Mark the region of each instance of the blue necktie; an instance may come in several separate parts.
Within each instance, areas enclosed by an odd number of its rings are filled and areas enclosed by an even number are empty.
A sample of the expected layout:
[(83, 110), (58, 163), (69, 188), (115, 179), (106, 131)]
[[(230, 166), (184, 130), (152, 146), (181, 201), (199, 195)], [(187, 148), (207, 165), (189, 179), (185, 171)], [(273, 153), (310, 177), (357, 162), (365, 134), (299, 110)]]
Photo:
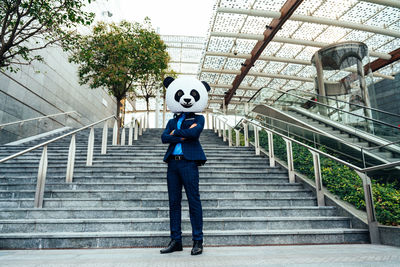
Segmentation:
[[(177, 143), (175, 146), (174, 150), (172, 154), (173, 155), (183, 155), (182, 146), (182, 144), (181, 143)], [(182, 123), (185, 118), (186, 114), (184, 112), (181, 117), (179, 119), (177, 123), (177, 129), (180, 130), (181, 128)]]

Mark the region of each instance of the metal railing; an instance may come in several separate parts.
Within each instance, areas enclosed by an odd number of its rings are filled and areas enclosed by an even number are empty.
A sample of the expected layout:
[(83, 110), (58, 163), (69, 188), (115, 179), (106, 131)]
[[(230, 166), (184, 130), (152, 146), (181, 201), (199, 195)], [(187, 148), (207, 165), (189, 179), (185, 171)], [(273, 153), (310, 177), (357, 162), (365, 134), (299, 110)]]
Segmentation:
[(128, 124), (127, 122), (128, 127), (124, 127), (122, 128), (121, 137), (121, 145), (124, 146), (126, 141), (126, 128), (130, 129), (129, 130), (128, 135), (128, 145), (132, 145), (133, 141), (134, 140), (138, 140), (138, 136), (141, 136), (146, 129), (147, 121), (146, 114), (143, 114), (137, 118), (133, 118)]
[[(48, 156), (47, 149), (48, 145), (64, 138), (71, 136), (70, 146), (69, 146), (66, 176), (66, 183), (72, 183), (73, 181), (76, 149), (76, 134), (86, 129), (90, 128), (88, 140), (86, 163), (86, 166), (92, 166), (93, 162), (94, 142), (94, 126), (104, 122), (104, 125), (102, 135), (101, 154), (107, 154), (108, 124), (108, 120), (115, 118), (113, 129), (112, 145), (117, 145), (118, 141), (118, 119), (113, 115), (78, 129), (58, 137), (56, 137), (50, 140), (34, 146), (6, 157), (0, 160), (0, 164), (35, 150), (43, 147), (41, 158), (39, 164), (36, 189), (35, 193), (34, 208), (43, 208), (43, 201), (45, 184), (48, 165)], [(145, 124), (145, 118), (141, 118), (140, 120), (134, 119), (131, 124), (135, 123), (135, 140), (137, 140), (137, 136), (142, 134)], [(130, 130), (129, 138), (132, 139), (133, 130)]]
[[(371, 243), (380, 243), (378, 224), (376, 217), (373, 200), (371, 181), (366, 172), (389, 168), (397, 166), (400, 166), (400, 161), (375, 166), (366, 168), (361, 168), (327, 153), (303, 143), (293, 138), (287, 136), (274, 130), (253, 122), (246, 120), (242, 122), (245, 142), (244, 146), (249, 147), (249, 123), (254, 127), (254, 142), (255, 154), (259, 156), (261, 148), (259, 137), (259, 131), (264, 130), (268, 135), (268, 151), (269, 163), (271, 167), (275, 166), (274, 144), (273, 135), (280, 136), (286, 142), (287, 163), (289, 182), (294, 184), (295, 180), (295, 174), (292, 147), (292, 143), (295, 143), (307, 149), (313, 155), (313, 160), (317, 198), (318, 206), (324, 206), (325, 204), (324, 190), (322, 186), (322, 178), (320, 156), (327, 157), (352, 169), (359, 175), (362, 180), (363, 184), (368, 226), (369, 230)], [(238, 142), (240, 129), (227, 125), (227, 119), (220, 115), (213, 114), (213, 122), (214, 132), (218, 132), (219, 136), (226, 136), (226, 128), (230, 133), (233, 128), (236, 133), (236, 146), (240, 146), (240, 142)], [(231, 146), (232, 141), (231, 135), (228, 134), (228, 141)]]
[[(351, 159), (351, 160), (361, 162), (364, 168), (367, 166), (366, 156), (373, 157), (378, 157), (372, 153), (374, 150), (378, 150), (400, 143), (400, 140), (398, 141), (388, 143), (381, 145), (370, 147), (361, 146), (355, 142), (350, 142), (333, 135), (328, 135), (322, 131), (318, 131), (295, 124), (282, 120), (271, 117), (264, 114), (256, 114), (271, 121), (269, 122), (264, 122), (266, 126), (272, 129), (276, 129), (286, 133), (288, 137), (289, 135), (293, 136), (303, 140), (307, 142), (307, 138), (305, 138), (301, 135), (295, 133), (294, 130), (297, 129), (304, 131), (308, 133), (312, 133), (313, 140), (308, 140), (314, 144), (314, 148), (317, 145), (324, 145), (323, 143), (316, 141), (321, 139), (319, 137), (329, 138), (329, 140), (339, 142), (348, 146), (349, 147), (353, 147), (360, 151), (361, 159), (355, 156), (335, 149), (328, 145), (325, 147), (335, 153), (339, 154)], [(239, 120), (239, 122), (235, 125), (241, 125), (243, 120), (249, 121), (255, 119), (247, 116)], [(273, 124), (276, 122), (286, 125), (286, 128), (281, 128)], [(292, 131), (289, 130), (292, 129)]]
[[(61, 113), (53, 114), (45, 116), (37, 117), (29, 119), (12, 122), (3, 124), (0, 124), (0, 129), (1, 131), (4, 127), (12, 125), (19, 124), (19, 126), (21, 126), (27, 122), (33, 121), (37, 120), (40, 121), (44, 119), (64, 115), (70, 116), (71, 118), (73, 117), (69, 115), (74, 113), (77, 114), (80, 118), (81, 116), (78, 112), (74, 111), (68, 111), (70, 112), (65, 112)], [(64, 126), (66, 126), (59, 122), (57, 122)], [(79, 123), (81, 124), (80, 121)]]
[[(367, 106), (355, 103), (351, 103), (346, 101), (334, 98), (328, 96), (324, 96), (311, 92), (306, 91), (302, 91), (295, 89), (289, 89), (285, 91), (278, 89), (272, 88), (268, 88), (268, 90), (271, 90), (280, 93), (280, 95), (274, 99), (268, 99), (275, 103), (277, 101), (282, 97), (288, 94), (292, 94), (290, 95), (305, 99), (302, 96), (296, 95), (296, 93), (307, 94), (310, 96), (314, 96), (318, 99), (321, 99), (320, 98), (342, 103), (346, 105), (353, 106), (384, 114), (399, 118), (400, 118), (400, 115), (390, 112), (371, 107), (367, 107)], [(260, 92), (264, 89), (266, 89), (266, 87), (261, 87), (248, 101), (248, 103), (252, 103), (253, 99), (256, 99)], [(294, 94), (290, 93), (290, 91), (294, 91)], [(310, 101), (310, 98), (306, 100)], [(329, 107), (334, 107), (329, 105)]]
[(397, 130), (399, 129), (399, 127), (373, 118), (368, 117), (358, 114), (348, 111), (344, 110), (328, 105), (327, 104), (312, 100), (287, 92), (277, 89), (274, 90), (284, 93), (286, 95), (292, 96), (301, 100), (306, 101), (310, 101), (318, 105), (318, 106), (322, 106), (328, 108), (328, 109), (332, 109), (336, 111), (341, 112), (348, 114), (352, 116), (358, 117), (362, 119), (374, 122), (378, 124), (381, 124), (387, 127)]

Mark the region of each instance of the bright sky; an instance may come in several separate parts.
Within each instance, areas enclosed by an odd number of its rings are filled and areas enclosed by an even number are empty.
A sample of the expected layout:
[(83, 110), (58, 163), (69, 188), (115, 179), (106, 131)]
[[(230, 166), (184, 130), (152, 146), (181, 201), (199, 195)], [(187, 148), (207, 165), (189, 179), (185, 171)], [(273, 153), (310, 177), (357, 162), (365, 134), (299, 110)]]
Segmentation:
[(212, 13), (215, 0), (98, 0), (93, 2), (100, 7), (103, 11), (109, 11), (114, 15), (110, 18), (113, 21), (125, 20), (142, 22), (146, 16), (150, 17), (152, 24), (155, 29), (159, 28), (159, 33), (163, 35), (176, 35), (199, 36), (205, 37), (207, 33)]

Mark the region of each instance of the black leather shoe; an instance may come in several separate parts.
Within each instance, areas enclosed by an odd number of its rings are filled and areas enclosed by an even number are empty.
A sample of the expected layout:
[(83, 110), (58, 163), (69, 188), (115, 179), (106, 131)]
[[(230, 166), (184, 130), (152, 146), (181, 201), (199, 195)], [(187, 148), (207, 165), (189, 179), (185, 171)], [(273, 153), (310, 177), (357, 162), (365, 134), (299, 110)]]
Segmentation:
[(175, 251), (181, 251), (183, 250), (182, 246), (182, 242), (181, 241), (171, 240), (167, 247), (161, 250), (160, 251), (161, 254), (170, 253), (174, 252)]
[(203, 241), (201, 240), (197, 240), (193, 241), (193, 247), (191, 251), (191, 255), (197, 255), (202, 254), (203, 248)]

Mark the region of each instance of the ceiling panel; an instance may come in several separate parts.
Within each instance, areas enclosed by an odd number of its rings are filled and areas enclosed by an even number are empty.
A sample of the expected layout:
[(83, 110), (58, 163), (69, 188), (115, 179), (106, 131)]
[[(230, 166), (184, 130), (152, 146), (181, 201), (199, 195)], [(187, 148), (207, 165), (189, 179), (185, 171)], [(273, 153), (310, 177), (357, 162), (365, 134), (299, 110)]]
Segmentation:
[[(335, 25), (323, 24), (289, 19), (278, 32), (276, 37), (291, 38), (294, 44), (279, 42), (272, 40), (262, 52), (261, 57), (273, 57), (266, 60), (262, 58), (256, 61), (251, 71), (276, 75), (287, 75), (289, 79), (281, 79), (248, 75), (243, 79), (241, 86), (255, 88), (267, 87), (286, 90), (291, 89), (313, 91), (315, 82), (306, 82), (290, 79), (291, 75), (294, 78), (301, 77), (314, 79), (316, 72), (311, 63), (308, 65), (289, 63), (295, 59), (310, 62), (312, 57), (320, 48), (320, 43), (330, 44), (335, 42), (352, 41), (365, 42), (371, 51), (388, 53), (400, 47), (400, 38), (374, 33), (374, 29), (381, 28), (400, 31), (400, 9), (358, 0), (304, 0), (296, 10), (294, 14), (322, 18), (328, 20), (350, 22), (354, 24), (351, 29)], [(209, 36), (205, 43), (200, 68), (200, 78), (211, 83), (223, 84), (229, 86), (217, 88), (221, 95), (229, 90), (236, 75), (232, 74), (206, 73), (201, 71), (203, 69), (211, 69), (217, 72), (224, 70), (240, 70), (245, 60), (249, 55), (258, 41), (253, 35), (261, 36), (273, 18), (267, 16), (259, 16), (243, 14), (227, 13), (220, 11), (216, 8), (211, 23), (210, 34), (214, 32), (222, 35), (235, 34), (230, 37), (223, 37)], [(220, 0), (218, 7), (226, 7), (243, 10), (253, 10), (278, 11), (287, 0)], [(383, 69), (382, 73), (389, 75), (399, 72), (400, 63), (395, 63)], [(241, 95), (252, 96), (257, 91), (238, 89), (235, 98)], [(331, 72), (329, 79), (337, 79), (343, 76), (345, 72)], [(363, 24), (371, 26), (369, 31), (359, 30), (358, 24)], [(205, 56), (206, 52), (228, 53), (220, 56)], [(248, 34), (244, 37), (236, 38), (236, 34)], [(378, 57), (370, 57), (371, 62)], [(221, 104), (216, 104), (215, 108), (220, 108)]]

